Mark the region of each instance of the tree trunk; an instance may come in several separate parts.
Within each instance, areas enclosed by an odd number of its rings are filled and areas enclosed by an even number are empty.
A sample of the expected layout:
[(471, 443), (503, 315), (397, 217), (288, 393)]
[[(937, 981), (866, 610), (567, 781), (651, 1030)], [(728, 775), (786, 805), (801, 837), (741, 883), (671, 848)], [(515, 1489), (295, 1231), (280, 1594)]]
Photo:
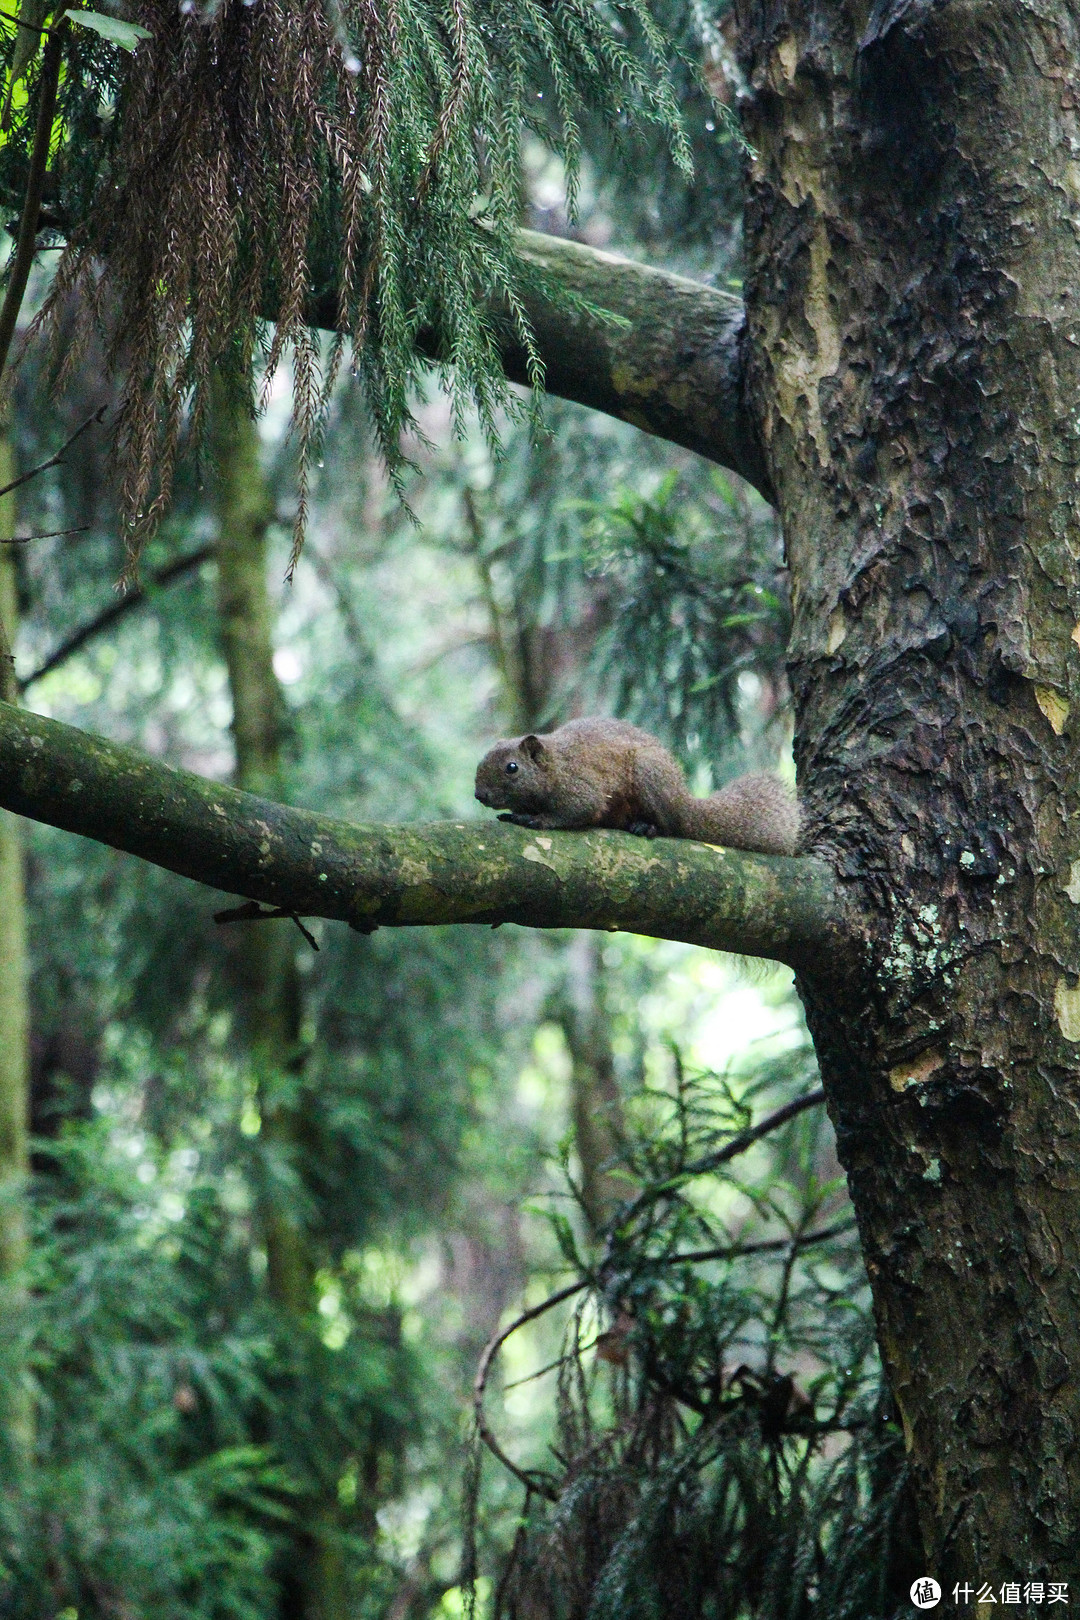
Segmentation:
[[(267, 536), (273, 506), (260, 461), (257, 429), (246, 409), (218, 391), (214, 400), (213, 445), (219, 480), (218, 602), (220, 630), (232, 695), (236, 785), (243, 790), (282, 799), (282, 696), (273, 667), (272, 610), (267, 584)], [(301, 1067), (300, 1040), (301, 997), (292, 924), (284, 920), (261, 926), (243, 924), (234, 940), (241, 1022), (257, 1080), (261, 1128), (270, 1162), (291, 1175), (303, 1146), (304, 1120), (290, 1092)], [(316, 1263), (312, 1240), (286, 1198), (275, 1198), (273, 1169), (261, 1214), (267, 1257), (267, 1282), (271, 1300), (299, 1334), (311, 1331)], [(300, 1535), (296, 1567), (285, 1573), (289, 1590), (282, 1609), (283, 1620), (346, 1620), (345, 1576), (336, 1530), (336, 1501), (314, 1504), (310, 1524)]]
[(1080, 258), (1078, 254), (1080, 5), (1028, 0), (847, 0), (811, 8), (797, 0), (736, 0), (747, 81), (749, 389), (787, 537), (795, 611), (789, 664), (797, 709), (797, 766), (812, 846), (836, 862), (859, 948), (800, 981), (862, 1233), (885, 1358), (913, 1464), (929, 1566), (950, 1592), (954, 1581), (1080, 1580), (1080, 987), (1080, 729), (1080, 485)]
[[(213, 447), (219, 475), (218, 611), (232, 702), (236, 785), (245, 791), (282, 799), (281, 742), (282, 696), (273, 668), (272, 617), (267, 584), (267, 531), (273, 511), (259, 459), (257, 430), (246, 414), (219, 392), (215, 402)], [(276, 1097), (275, 1073), (288, 1072), (296, 1063), (300, 1031), (299, 987), (291, 929), (278, 923), (267, 927), (244, 926), (234, 942), (241, 1021), (261, 1085), (260, 1108), (266, 1140), (288, 1161), (296, 1156), (295, 1121)], [(310, 1310), (313, 1267), (306, 1256), (303, 1234), (289, 1214), (273, 1204), (263, 1211), (270, 1295), (276, 1304), (293, 1314), (304, 1315)]]
[[(11, 1284), (26, 1256), (25, 1183), (29, 1168), (29, 1040), (28, 971), (22, 830), (17, 818), (0, 810), (0, 1286), (7, 1311), (18, 1316), (20, 1294)], [(18, 693), (11, 650), (15, 640), (17, 608), (13, 547), (0, 544), (0, 701), (14, 702)], [(15, 1448), (28, 1455), (32, 1439), (32, 1412), (25, 1387), (7, 1390), (2, 1417)], [(0, 485), (8, 484), (13, 478), (13, 456), (6, 421), (0, 417)], [(12, 494), (0, 498), (0, 540), (14, 531), (15, 501)], [(13, 1320), (5, 1329), (5, 1336), (17, 1326)]]
[(625, 1141), (625, 1126), (615, 1067), (610, 1014), (604, 998), (603, 938), (598, 934), (582, 931), (575, 935), (566, 950), (565, 977), (559, 1014), (571, 1061), (570, 1086), (572, 1119), (579, 1166), (581, 1202), (594, 1236), (602, 1232), (620, 1203), (631, 1195), (630, 1179), (618, 1166), (618, 1155)]

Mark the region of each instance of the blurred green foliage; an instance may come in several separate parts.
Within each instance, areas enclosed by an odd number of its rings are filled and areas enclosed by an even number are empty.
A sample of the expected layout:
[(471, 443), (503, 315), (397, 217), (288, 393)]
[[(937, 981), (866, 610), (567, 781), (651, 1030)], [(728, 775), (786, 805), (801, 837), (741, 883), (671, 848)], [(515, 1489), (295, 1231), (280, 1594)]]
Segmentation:
[[(554, 1359), (560, 1371), (505, 1392), (508, 1444), (555, 1496), (551, 1504), (491, 1464), (484, 1472), (475, 1525), (486, 1605), (540, 1602), (551, 1615), (789, 1614), (850, 1579), (829, 1558), (860, 1546), (857, 1613), (887, 1614), (889, 1540), (906, 1507), (894, 1427), (882, 1401), (864, 1283), (821, 1110), (711, 1177), (684, 1168), (758, 1114), (813, 1085), (813, 1067), (785, 975), (748, 988), (701, 953), (629, 940), (603, 946), (599, 1006), (624, 1117), (615, 1181), (634, 1191), (599, 1239), (558, 1190), (579, 1177), (566, 1006), (578, 968), (564, 941), (511, 930), (383, 931), (368, 939), (316, 923), (317, 954), (299, 938), (306, 1062), (300, 1075), (253, 1075), (235, 1026), (234, 934), (211, 923), (216, 897), (100, 848), (34, 827), (30, 845), (37, 1145), (30, 1311), (5, 1344), (7, 1376), (30, 1378), (40, 1416), (33, 1469), (5, 1468), (2, 1615), (289, 1614), (295, 1528), (328, 1489), (337, 1498), (355, 1613), (429, 1620), (461, 1609), (459, 1497), (469, 1387), (479, 1351), (515, 1302), (579, 1274), (587, 1303), (559, 1341), (555, 1314), (521, 1334), (520, 1377)], [(787, 612), (776, 532), (767, 509), (706, 467), (571, 407), (555, 407), (540, 446), (510, 426), (501, 459), (477, 439), (426, 454), (409, 521), (386, 488), (346, 393), (330, 426), (308, 551), (280, 603), (277, 664), (288, 712), (290, 797), (366, 819), (470, 814), (471, 768), (494, 732), (603, 704), (652, 724), (701, 773), (776, 762), (787, 736), (782, 654)], [(158, 590), (28, 691), (42, 708), (212, 773), (229, 770), (228, 705), (215, 633), (212, 558)], [(120, 560), (101, 438), (86, 434), (61, 468), (26, 487), (26, 527), (90, 525), (81, 535), (22, 549), (22, 672), (109, 604)], [(293, 1207), (323, 1254), (317, 1313), (301, 1334), (270, 1308), (256, 1210), (268, 1195)], [(145, 572), (214, 541), (207, 489), (191, 472)], [(98, 392), (44, 417), (29, 369), (18, 454), (27, 466), (64, 440)], [(306, 1121), (301, 1154), (286, 1161), (263, 1139), (256, 1100), (267, 1086), (290, 1087)], [(276, 567), (285, 570), (291, 524), (289, 450), (271, 417), (263, 445), (278, 504)], [(797, 1383), (819, 1429), (777, 1427), (768, 1403)], [(730, 1260), (675, 1263), (679, 1251), (780, 1243)], [(759, 1055), (729, 1066), (742, 1031), (767, 1037)], [(843, 1230), (805, 1252), (797, 1241), (814, 1223)], [(597, 1335), (614, 1334), (618, 1365), (596, 1357)], [(442, 428), (438, 400), (425, 407), (433, 439)]]

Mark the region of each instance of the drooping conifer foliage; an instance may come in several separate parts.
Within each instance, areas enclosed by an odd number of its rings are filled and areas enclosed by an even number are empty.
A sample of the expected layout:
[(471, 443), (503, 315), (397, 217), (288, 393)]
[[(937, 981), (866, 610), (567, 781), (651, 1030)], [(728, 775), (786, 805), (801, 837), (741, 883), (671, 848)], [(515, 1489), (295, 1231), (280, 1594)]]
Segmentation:
[[(189, 410), (198, 428), (210, 372), (225, 360), (251, 381), (261, 345), (265, 391), (283, 354), (292, 351), (300, 475), (297, 544), (304, 528), (308, 468), (324, 403), (347, 337), (384, 454), (393, 468), (424, 350), (445, 368), (459, 412), (471, 401), (492, 433), (496, 406), (507, 397), (498, 356), (499, 331), (508, 325), (528, 356), (537, 387), (542, 373), (520, 296), (525, 270), (515, 255), (512, 233), (521, 212), (521, 142), (531, 129), (562, 154), (573, 199), (583, 113), (624, 131), (642, 121), (663, 127), (683, 165), (690, 164), (668, 68), (670, 50), (645, 0), (562, 0), (554, 7), (528, 0), (230, 0), (135, 0), (128, 13), (149, 34), (131, 54), (80, 39), (69, 55), (60, 104), (68, 138), (56, 162), (65, 244), (46, 314), (74, 299), (85, 324), (104, 318), (111, 332), (110, 357), (126, 378), (117, 440), (131, 564), (168, 504), (178, 443)], [(334, 293), (340, 334), (325, 368), (307, 321), (314, 296)], [(25, 114), (27, 139), (33, 125), (33, 94)]]

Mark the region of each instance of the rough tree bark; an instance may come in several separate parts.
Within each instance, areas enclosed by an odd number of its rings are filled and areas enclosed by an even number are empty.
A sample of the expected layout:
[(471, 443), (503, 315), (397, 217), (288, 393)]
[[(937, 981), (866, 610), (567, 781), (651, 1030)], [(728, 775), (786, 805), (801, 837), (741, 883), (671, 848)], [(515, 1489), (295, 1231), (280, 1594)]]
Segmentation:
[[(218, 472), (216, 491), (220, 531), (218, 549), (218, 622), (233, 708), (236, 787), (280, 800), (284, 795), (281, 762), (282, 698), (273, 668), (272, 620), (267, 583), (267, 531), (274, 511), (259, 461), (256, 426), (218, 390), (214, 402), (212, 447)], [(299, 986), (293, 940), (279, 929), (246, 929), (234, 943), (234, 966), (238, 979), (238, 1004), (245, 1040), (261, 1082), (259, 1102), (265, 1135), (287, 1160), (295, 1155), (293, 1120), (265, 1086), (268, 1075), (289, 1070), (296, 1062), (300, 1038)], [(303, 1235), (273, 1201), (263, 1212), (270, 1297), (282, 1310), (303, 1317), (310, 1311), (314, 1265), (307, 1259)]]
[(840, 0), (828, 7), (787, 0), (737, 0), (752, 160), (747, 210), (750, 394), (786, 534), (795, 603), (790, 668), (797, 709), (796, 762), (813, 845), (833, 859), (861, 942), (835, 971), (805, 973), (801, 985), (863, 1237), (885, 1358), (914, 1466), (930, 1569), (942, 1580), (1080, 1579), (1080, 987), (1080, 756), (1080, 510), (1080, 322), (1078, 264), (1080, 6), (1057, 0)]
[(578, 1156), (581, 1205), (594, 1236), (604, 1232), (620, 1201), (632, 1195), (628, 1173), (619, 1169), (618, 1158), (626, 1142), (625, 1120), (616, 1072), (611, 1019), (604, 993), (605, 971), (601, 938), (595, 933), (581, 932), (574, 937), (566, 953), (566, 972), (555, 1014), (562, 1028), (570, 1060), (570, 1095), (574, 1138)]

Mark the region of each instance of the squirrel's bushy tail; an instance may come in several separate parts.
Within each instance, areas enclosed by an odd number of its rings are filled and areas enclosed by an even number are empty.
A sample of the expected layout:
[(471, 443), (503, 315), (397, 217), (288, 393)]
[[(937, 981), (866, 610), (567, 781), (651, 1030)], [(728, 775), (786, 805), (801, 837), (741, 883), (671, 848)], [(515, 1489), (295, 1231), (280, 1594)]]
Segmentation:
[(800, 826), (798, 804), (793, 794), (779, 778), (769, 773), (752, 773), (737, 779), (721, 790), (703, 799), (689, 798), (683, 807), (682, 836), (705, 842), (770, 854), (793, 855), (797, 852)]

